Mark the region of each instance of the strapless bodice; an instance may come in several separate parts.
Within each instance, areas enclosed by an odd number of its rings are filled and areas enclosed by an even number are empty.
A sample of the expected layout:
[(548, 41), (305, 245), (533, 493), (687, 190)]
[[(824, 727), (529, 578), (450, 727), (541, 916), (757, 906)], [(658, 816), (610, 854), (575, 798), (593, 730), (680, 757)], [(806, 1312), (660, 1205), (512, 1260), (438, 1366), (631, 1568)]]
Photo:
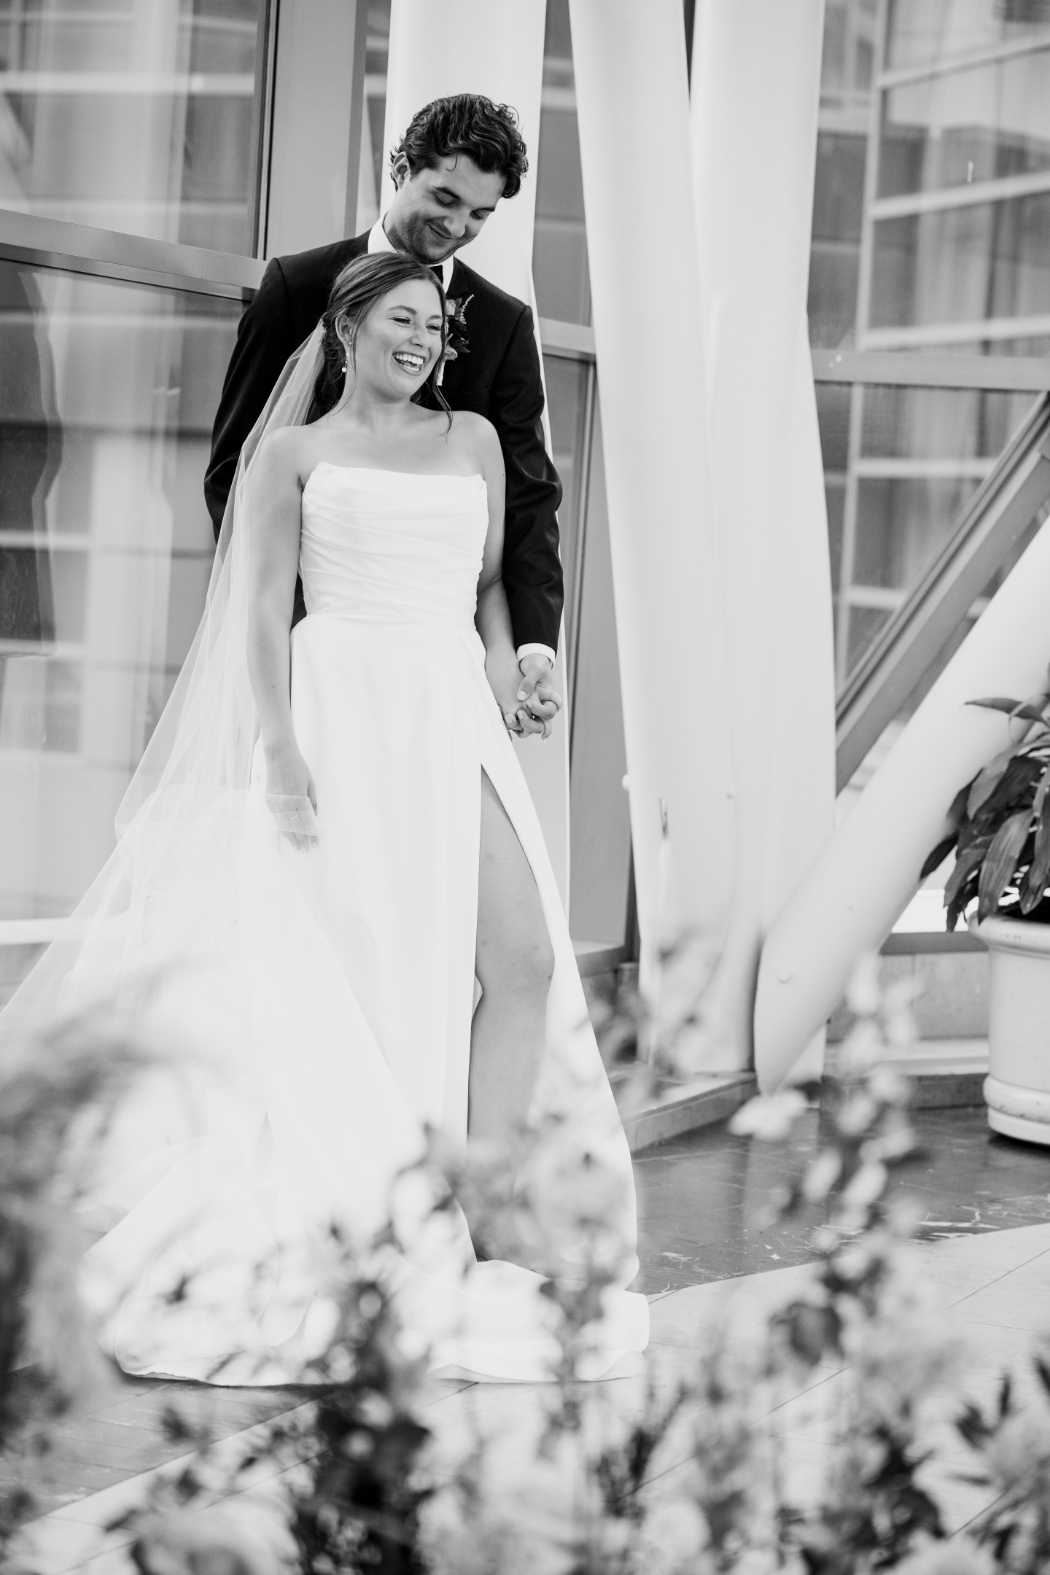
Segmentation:
[(423, 475), (341, 466), (322, 461), (311, 473), (303, 490), (300, 566), (307, 612), (375, 623), (453, 623), (472, 626), (488, 520), (487, 489), (482, 475)]

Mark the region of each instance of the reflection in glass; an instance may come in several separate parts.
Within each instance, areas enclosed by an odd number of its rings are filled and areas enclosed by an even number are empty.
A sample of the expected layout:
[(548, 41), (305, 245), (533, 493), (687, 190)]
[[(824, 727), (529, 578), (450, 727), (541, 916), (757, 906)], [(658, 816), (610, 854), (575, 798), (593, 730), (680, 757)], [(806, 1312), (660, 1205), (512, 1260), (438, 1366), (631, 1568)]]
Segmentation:
[(253, 111), (264, 0), (116, 0), (102, 8), (61, 0), (0, 0), (0, 207), (158, 239), (251, 254), (254, 168)]
[(568, 0), (547, 0), (539, 146), (533, 154), (537, 183), (533, 270), (539, 314), (543, 317), (586, 325), (590, 323), (590, 286)]
[(585, 362), (545, 354), (544, 369), (553, 459), (563, 486), (563, 498), (559, 513), (560, 548), (565, 580), (566, 641), (571, 651), (575, 632), (572, 626), (573, 611), (576, 605), (575, 575), (580, 562), (579, 531), (582, 474), (587, 439), (586, 424), (589, 414), (587, 396), (589, 368)]
[(928, 77), (890, 89), (883, 97), (879, 177), (879, 196), (942, 188), (1050, 170), (1050, 49), (970, 69)]
[(0, 268), (0, 633), (0, 920), (58, 916), (71, 910), (113, 847), (113, 815), (187, 652), (202, 609), (215, 545), (201, 490), (212, 418), (240, 310), (240, 303), (3, 264)]
[[(914, 587), (956, 527), (960, 515), (976, 489), (1027, 414), (1034, 397), (1030, 393), (876, 385), (817, 384), (817, 404), (824, 466), (835, 603), (838, 679), (841, 686), (886, 621)], [(851, 430), (855, 434), (856, 454), (851, 463)]]
[(901, 592), (901, 596), (893, 598), (894, 605), (915, 584), (952, 529), (962, 509), (978, 483), (964, 477), (913, 477), (909, 478), (861, 478), (858, 484), (857, 520), (853, 583), (855, 597), (859, 587), (881, 587)]
[(1004, 201), (972, 205), (881, 221), (874, 226), (871, 326), (891, 326), (967, 322), (1050, 314), (1050, 193)]
[(995, 459), (1032, 405), (1032, 394), (978, 390), (900, 387), (873, 385), (864, 394), (861, 451), (864, 456), (956, 462), (980, 458)]
[(940, 62), (961, 54), (1032, 39), (1037, 42), (1050, 28), (1050, 4), (1045, 0), (890, 0), (886, 65), (894, 70)]

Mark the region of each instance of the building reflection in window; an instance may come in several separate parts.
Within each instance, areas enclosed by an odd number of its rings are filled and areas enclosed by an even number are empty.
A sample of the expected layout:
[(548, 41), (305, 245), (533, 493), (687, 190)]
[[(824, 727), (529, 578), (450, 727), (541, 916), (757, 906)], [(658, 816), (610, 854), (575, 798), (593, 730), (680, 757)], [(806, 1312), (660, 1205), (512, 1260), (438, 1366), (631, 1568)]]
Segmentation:
[(841, 684), (951, 533), (962, 509), (1029, 407), (1032, 397), (980, 387), (980, 357), (1045, 355), (1050, 341), (1050, 8), (1040, 0), (827, 0), (809, 297), (811, 339), (815, 348), (966, 356), (959, 389), (826, 386), (818, 393), (834, 579), (838, 677)]
[(57, 917), (71, 910), (113, 847), (114, 813), (185, 657), (203, 606), (215, 545), (201, 490), (214, 409), (242, 303), (0, 262), (0, 298), (3, 302), (0, 455), (5, 622), (0, 637), (0, 920)]
[(138, 235), (237, 253), (252, 253), (257, 149), (256, 79), (265, 0), (122, 0), (92, 9), (63, 0), (0, 0), (0, 207)]
[(45, 505), (61, 460), (62, 436), (55, 406), (54, 366), (43, 305), (32, 274), (10, 266), (0, 269), (0, 642), (43, 642), (55, 639), (52, 575), (46, 536)]

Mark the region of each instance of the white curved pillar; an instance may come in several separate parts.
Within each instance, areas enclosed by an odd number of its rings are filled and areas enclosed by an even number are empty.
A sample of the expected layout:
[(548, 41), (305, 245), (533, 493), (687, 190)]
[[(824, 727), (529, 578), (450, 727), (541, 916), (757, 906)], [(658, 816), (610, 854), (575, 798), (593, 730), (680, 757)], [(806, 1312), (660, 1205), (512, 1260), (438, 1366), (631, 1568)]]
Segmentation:
[[(677, 921), (698, 927), (712, 950), (721, 945), (732, 877), (734, 829), (719, 571), (712, 519), (696, 230), (690, 198), (689, 107), (681, 0), (569, 0), (600, 393), (636, 878), (644, 979), (652, 986), (654, 946), (671, 904)], [(669, 847), (660, 859), (660, 801), (669, 811)]]
[(1044, 688), (1050, 647), (1046, 610), (1050, 602), (1050, 525), (1044, 525), (915, 713), (893, 749), (771, 928), (762, 955), (756, 1027), (757, 1068), (762, 1087), (773, 1088), (789, 1073), (800, 1051), (838, 1003), (858, 956), (879, 946), (916, 889), (922, 862), (945, 831), (945, 814), (956, 792), (1008, 742), (1007, 720), (1002, 714), (967, 706), (966, 701), (993, 695), (1023, 697)]
[[(418, 109), (434, 98), (464, 92), (479, 93), (516, 109), (529, 156), (530, 170), (515, 198), (500, 202), (478, 238), (459, 254), (467, 264), (535, 309), (532, 260), (546, 0), (392, 0), (380, 208), (386, 212), (393, 190), (388, 174), (389, 153)], [(538, 812), (566, 911), (568, 907), (568, 731), (564, 711), (547, 742), (532, 738), (521, 743), (518, 756)], [(553, 681), (563, 695), (567, 694), (563, 657), (560, 653)]]
[[(808, 337), (807, 298), (825, 0), (699, 0), (695, 14), (691, 83), (693, 158), (716, 525), (722, 575), (738, 824), (735, 877), (727, 938), (706, 1002), (717, 1044), (735, 1046), (748, 1065), (760, 947), (774, 916), (833, 831), (835, 699), (830, 571), (822, 462)], [(822, 1039), (806, 1070), (819, 1073)]]

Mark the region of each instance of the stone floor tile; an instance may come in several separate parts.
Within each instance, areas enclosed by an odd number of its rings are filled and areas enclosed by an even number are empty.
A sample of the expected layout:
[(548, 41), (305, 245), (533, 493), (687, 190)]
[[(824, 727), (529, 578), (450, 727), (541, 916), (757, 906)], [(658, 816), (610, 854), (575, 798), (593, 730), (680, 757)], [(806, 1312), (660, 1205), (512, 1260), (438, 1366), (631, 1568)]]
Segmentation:
[[(1032, 1285), (1033, 1276), (1027, 1283), (1017, 1281), (1022, 1271), (1015, 1273), (970, 1295), (956, 1305), (956, 1309), (969, 1324), (984, 1324), (1027, 1331), (1034, 1336), (1050, 1333), (1050, 1275), (1045, 1273), (1041, 1276), (1047, 1288), (1039, 1292)], [(1045, 1266), (1050, 1270), (1050, 1258)]]
[[(650, 1292), (680, 1287), (691, 1273), (697, 1281), (761, 1272), (774, 1266), (810, 1261), (812, 1220), (803, 1217), (768, 1228), (757, 1223), (774, 1186), (796, 1176), (824, 1139), (821, 1112), (811, 1109), (799, 1124), (791, 1144), (779, 1148), (734, 1137), (723, 1125), (680, 1136), (635, 1157), (635, 1169), (641, 1220), (639, 1254), (643, 1269), (637, 1287)], [(932, 1242), (991, 1228), (995, 1232), (1050, 1221), (1050, 1152), (990, 1133), (984, 1109), (916, 1110), (913, 1119), (923, 1152), (893, 1177), (890, 1193), (915, 1200), (922, 1216), (919, 1235)], [(698, 1254), (691, 1245), (700, 1237), (707, 1246), (708, 1222), (721, 1226), (721, 1242)], [(678, 1252), (681, 1264), (666, 1257)]]
[(698, 1346), (716, 1318), (731, 1306), (734, 1314), (756, 1323), (769, 1312), (789, 1301), (808, 1280), (810, 1271), (807, 1265), (798, 1265), (726, 1282), (714, 1282), (683, 1288), (654, 1302), (650, 1309), (650, 1338), (656, 1344)]
[(128, 1533), (106, 1533), (97, 1526), (47, 1516), (32, 1523), (18, 1535), (13, 1551), (15, 1558), (22, 1561), (38, 1575), (59, 1575), (82, 1566), (87, 1560), (125, 1548), (132, 1539)]
[(917, 1244), (917, 1251), (931, 1279), (945, 1290), (953, 1304), (1050, 1251), (1050, 1224), (1036, 1224), (1021, 1227), (960, 1237), (939, 1242)]
[(161, 1472), (176, 1472), (188, 1464), (192, 1456), (184, 1454), (164, 1466), (132, 1476), (103, 1490), (66, 1505), (46, 1517), (51, 1520), (103, 1527), (146, 1502), (151, 1487)]

